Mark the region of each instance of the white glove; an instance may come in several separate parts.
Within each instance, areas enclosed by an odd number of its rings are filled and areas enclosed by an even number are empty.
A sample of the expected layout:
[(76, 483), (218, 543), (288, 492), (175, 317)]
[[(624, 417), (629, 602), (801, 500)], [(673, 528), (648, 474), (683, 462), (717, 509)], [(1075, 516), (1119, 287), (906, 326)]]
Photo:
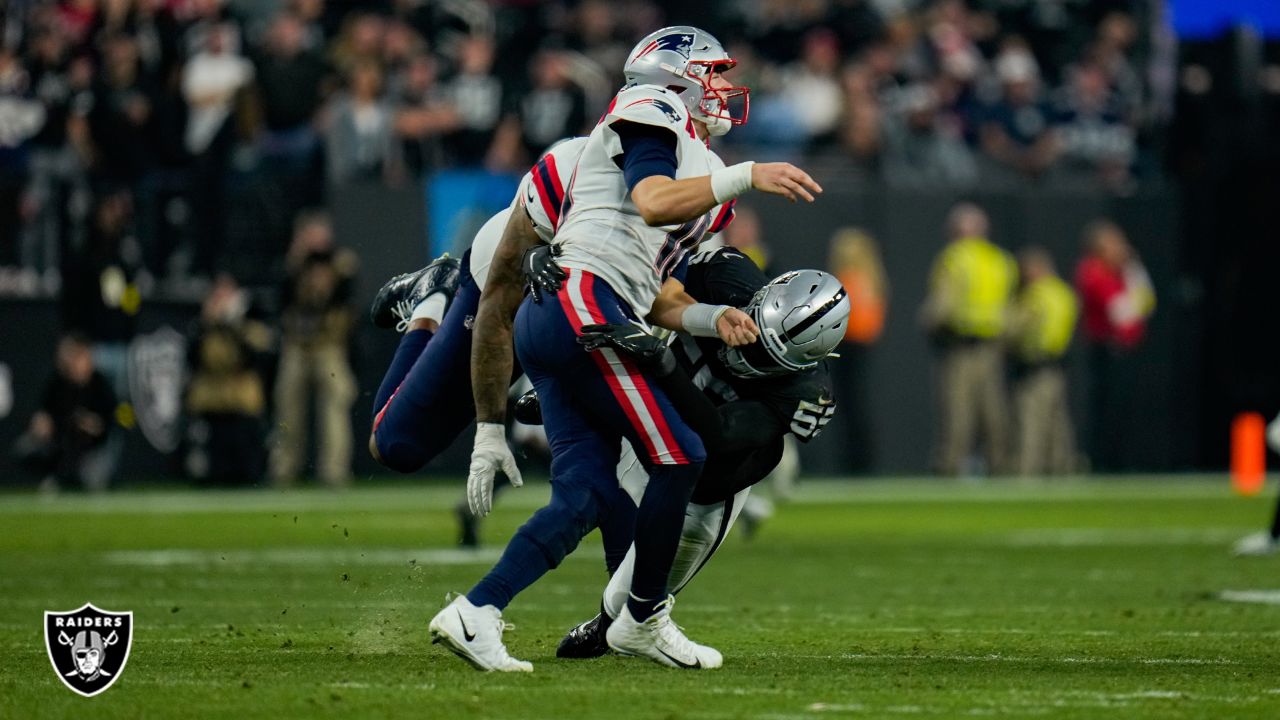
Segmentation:
[(510, 450), (505, 437), (505, 427), (502, 423), (478, 422), (467, 483), (468, 506), (474, 515), (484, 517), (491, 511), (495, 473), (500, 470), (505, 474), (513, 487), (520, 487), (523, 483), (516, 461)]

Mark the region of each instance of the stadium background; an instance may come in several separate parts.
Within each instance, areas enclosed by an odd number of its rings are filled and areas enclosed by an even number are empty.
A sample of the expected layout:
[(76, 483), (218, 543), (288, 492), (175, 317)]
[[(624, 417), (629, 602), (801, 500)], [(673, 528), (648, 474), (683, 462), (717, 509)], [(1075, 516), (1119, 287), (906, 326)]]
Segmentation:
[[(216, 274), (227, 272), (249, 291), (266, 325), (278, 327), (290, 229), (300, 210), (321, 205), (331, 213), (336, 241), (361, 259), (349, 301), (357, 314), (350, 346), (360, 393), (351, 410), (357, 477), (378, 472), (363, 450), (373, 390), (396, 340), (367, 326), (363, 310), (383, 279), (460, 245), (487, 215), (508, 201), (515, 180), (547, 142), (585, 130), (619, 81), (618, 67), (635, 38), (668, 21), (712, 28), (743, 61), (738, 77), (753, 87), (752, 122), (725, 139), (725, 158), (790, 159), (811, 170), (828, 192), (811, 208), (751, 198), (773, 269), (827, 266), (831, 235), (842, 226), (864, 227), (881, 247), (891, 290), (885, 333), (866, 355), (869, 473), (925, 473), (935, 424), (930, 345), (915, 320), (950, 205), (963, 198), (980, 202), (993, 218), (993, 240), (1013, 251), (1029, 243), (1046, 244), (1067, 276), (1081, 255), (1081, 231), (1092, 219), (1110, 217), (1123, 227), (1151, 273), (1159, 304), (1139, 353), (1142, 371), (1128, 417), (1124, 470), (1174, 471), (1222, 468), (1226, 461), (1229, 422), (1239, 411), (1280, 409), (1272, 299), (1280, 253), (1274, 240), (1280, 158), (1280, 18), (1272, 3), (1135, 0), (957, 1), (849, 0), (782, 2), (269, 2), (68, 0), (7, 2), (3, 30), (0, 243), (0, 447), (8, 448), (27, 427), (62, 329), (88, 322), (62, 280), (84, 246), (91, 208), (117, 195), (132, 200), (127, 260), (141, 300), (126, 339), (134, 346), (122, 479), (183, 474), (185, 339)], [(992, 158), (978, 136), (1002, 103), (1002, 82), (1024, 72), (1029, 49), (1046, 131), (1069, 132), (1080, 110), (1076, 78), (1097, 69), (1108, 81), (1097, 133), (1033, 172), (1014, 171)], [(182, 76), (215, 36), (256, 71), (235, 88), (215, 137), (194, 151)], [(362, 71), (382, 74), (375, 112), (390, 128), (370, 159), (332, 129), (348, 98), (348, 79)], [(851, 470), (835, 447), (860, 441), (841, 417), (828, 436), (804, 452), (806, 470), (835, 476)], [(1091, 379), (1077, 349), (1068, 358), (1077, 426), (1089, 426), (1084, 400)], [(123, 125), (110, 106), (128, 89), (145, 98), (145, 121)], [(275, 48), (292, 30), (310, 65), (281, 71)], [(36, 162), (69, 147), (76, 162), (56, 176)], [(467, 451), (459, 446), (429, 468), (457, 474)], [(139, 73), (113, 87), (108, 70), (135, 57)], [(5, 483), (29, 483), (6, 454), (0, 465)], [(64, 194), (36, 197), (34, 182), (51, 177)], [(39, 64), (42, 42), (62, 46), (57, 62)], [(905, 142), (902, 128), (913, 113), (926, 119)], [(297, 15), (296, 27), (278, 28), (281, 13)], [(264, 438), (274, 422), (269, 407), (261, 416)], [(44, 108), (40, 123), (24, 114), (33, 104)]]

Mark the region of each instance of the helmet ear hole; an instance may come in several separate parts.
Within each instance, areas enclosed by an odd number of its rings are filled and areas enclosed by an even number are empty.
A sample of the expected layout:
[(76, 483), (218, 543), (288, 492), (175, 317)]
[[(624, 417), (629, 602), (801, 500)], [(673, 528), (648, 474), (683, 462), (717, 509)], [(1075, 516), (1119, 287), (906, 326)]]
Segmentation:
[(687, 89), (683, 87), (675, 85), (670, 85), (666, 88), (678, 95), (683, 93)]

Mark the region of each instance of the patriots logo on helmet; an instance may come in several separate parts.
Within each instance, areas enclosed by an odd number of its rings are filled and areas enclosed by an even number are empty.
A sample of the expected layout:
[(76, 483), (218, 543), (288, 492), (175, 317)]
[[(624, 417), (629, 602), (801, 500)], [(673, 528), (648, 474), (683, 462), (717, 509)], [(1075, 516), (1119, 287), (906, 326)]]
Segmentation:
[(648, 104), (654, 106), (666, 115), (668, 119), (674, 122), (678, 122), (682, 119), (682, 115), (677, 109), (667, 102), (654, 98), (642, 98), (624, 106), (628, 108), (635, 106)]
[(635, 55), (635, 61), (657, 50), (671, 50), (681, 55), (685, 58), (689, 59), (694, 36), (688, 33), (676, 33), (662, 36), (651, 42)]

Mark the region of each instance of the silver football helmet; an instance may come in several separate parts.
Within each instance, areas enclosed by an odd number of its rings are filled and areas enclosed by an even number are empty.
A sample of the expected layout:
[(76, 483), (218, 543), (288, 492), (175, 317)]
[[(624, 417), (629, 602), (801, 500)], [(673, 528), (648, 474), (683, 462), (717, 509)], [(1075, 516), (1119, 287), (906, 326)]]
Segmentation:
[(712, 76), (727, 71), (736, 65), (721, 43), (708, 32), (692, 26), (671, 26), (650, 33), (632, 49), (624, 66), (624, 75), (628, 85), (648, 84), (669, 88), (678, 94), (694, 118), (706, 124), (710, 135), (724, 135), (734, 125), (745, 124), (749, 110), (749, 88), (736, 86), (711, 87)]
[(801, 371), (812, 368), (835, 349), (844, 336), (850, 309), (850, 301), (844, 287), (834, 276), (822, 271), (806, 269), (786, 273), (776, 278), (757, 291), (744, 311), (752, 317), (761, 332), (758, 341), (749, 345), (737, 347), (723, 347), (720, 351), (721, 360), (735, 375), (746, 378), (755, 378)]

